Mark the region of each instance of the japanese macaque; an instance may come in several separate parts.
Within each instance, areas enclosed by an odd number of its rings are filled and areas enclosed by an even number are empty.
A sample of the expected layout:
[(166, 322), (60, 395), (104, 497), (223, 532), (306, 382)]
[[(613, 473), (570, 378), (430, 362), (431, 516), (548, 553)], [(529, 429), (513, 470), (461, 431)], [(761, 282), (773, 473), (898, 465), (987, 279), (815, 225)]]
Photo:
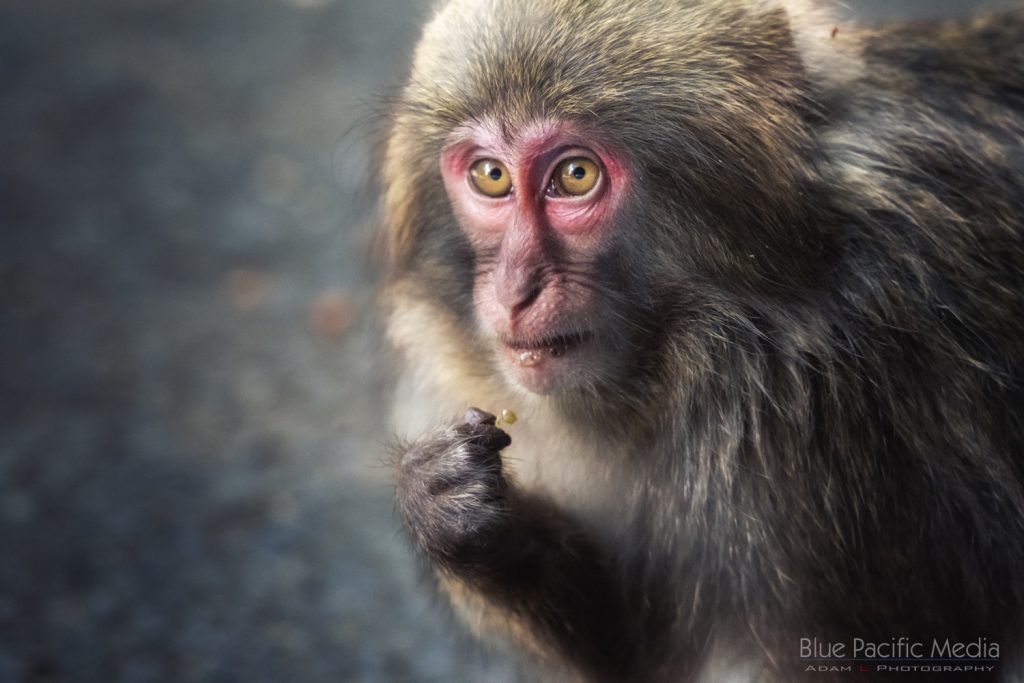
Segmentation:
[[(416, 51), (411, 79), (396, 104), (383, 166), (388, 333), (404, 361), (396, 411), (398, 510), (408, 534), (459, 614), (482, 639), (510, 644), (555, 681), (826, 681), (851, 663), (861, 681), (884, 676), (885, 666), (908, 665), (900, 680), (930, 677), (929, 662), (881, 660), (907, 652), (865, 647), (903, 639), (924, 644), (909, 655), (953, 660), (944, 680), (1008, 680), (1019, 671), (1024, 587), (1024, 10), (966, 21), (861, 29), (836, 20), (823, 8), (784, 0), (453, 0), (437, 10)], [(492, 413), (513, 408), (520, 421), (500, 429)]]

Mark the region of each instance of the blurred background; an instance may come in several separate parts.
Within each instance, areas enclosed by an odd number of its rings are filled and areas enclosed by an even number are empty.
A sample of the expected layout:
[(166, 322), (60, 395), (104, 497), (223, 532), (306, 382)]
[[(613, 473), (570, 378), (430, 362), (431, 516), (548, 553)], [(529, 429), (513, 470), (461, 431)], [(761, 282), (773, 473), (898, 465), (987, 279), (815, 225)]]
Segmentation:
[[(295, 681), (515, 681), (521, 676), (502, 658), (482, 654), (453, 628), (422, 586), (393, 514), (391, 474), (384, 465), (390, 370), (373, 314), (375, 274), (369, 248), (374, 217), (373, 161), (390, 94), (401, 84), (426, 7), (410, 0), (0, 0), (0, 484), (0, 682)], [(962, 14), (971, 1), (850, 2), (849, 14), (868, 18)]]

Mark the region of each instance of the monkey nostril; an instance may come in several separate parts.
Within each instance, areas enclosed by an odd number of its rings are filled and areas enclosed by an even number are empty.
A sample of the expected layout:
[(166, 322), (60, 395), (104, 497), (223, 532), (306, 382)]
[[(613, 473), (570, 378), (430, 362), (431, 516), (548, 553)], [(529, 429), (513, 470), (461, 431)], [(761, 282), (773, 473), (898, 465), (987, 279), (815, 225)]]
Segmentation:
[(521, 293), (516, 296), (509, 297), (509, 310), (511, 317), (516, 317), (531, 306), (539, 297), (542, 290), (542, 286), (539, 282), (529, 287), (523, 289)]
[(523, 307), (527, 307), (533, 303), (539, 296), (542, 288), (540, 284), (538, 283), (531, 288), (522, 300), (520, 305)]

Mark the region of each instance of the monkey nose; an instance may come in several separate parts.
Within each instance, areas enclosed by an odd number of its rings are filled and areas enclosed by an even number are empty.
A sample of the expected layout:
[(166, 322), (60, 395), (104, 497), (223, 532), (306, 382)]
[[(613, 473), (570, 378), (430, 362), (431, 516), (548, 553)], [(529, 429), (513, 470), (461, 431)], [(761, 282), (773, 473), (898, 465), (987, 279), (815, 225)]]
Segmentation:
[(499, 302), (508, 312), (510, 318), (514, 319), (526, 310), (537, 300), (542, 290), (542, 284), (535, 280), (522, 283), (517, 286), (508, 284), (499, 288), (497, 296)]

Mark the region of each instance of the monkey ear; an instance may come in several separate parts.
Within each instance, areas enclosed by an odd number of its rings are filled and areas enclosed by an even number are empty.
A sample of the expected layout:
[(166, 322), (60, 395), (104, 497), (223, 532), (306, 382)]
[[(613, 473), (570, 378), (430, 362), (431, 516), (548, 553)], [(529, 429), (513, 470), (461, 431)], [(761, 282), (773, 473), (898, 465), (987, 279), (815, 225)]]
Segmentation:
[(378, 228), (374, 245), (374, 256), (382, 262), (389, 273), (404, 272), (413, 258), (414, 246), (421, 229), (420, 224), (430, 214), (429, 199), (424, 188), (427, 184), (433, 185), (426, 169), (434, 169), (435, 165), (429, 158), (416, 162), (422, 155), (423, 141), (412, 135), (411, 131), (425, 128), (424, 124), (411, 120), (412, 114), (400, 111), (394, 116), (380, 171), (381, 184), (384, 190), (378, 212)]
[(377, 210), (377, 228), (372, 249), (374, 260), (384, 265), (386, 272), (394, 273), (403, 271), (411, 261), (414, 238), (416, 231), (413, 224), (415, 213), (412, 209), (413, 200), (409, 192), (390, 184)]

